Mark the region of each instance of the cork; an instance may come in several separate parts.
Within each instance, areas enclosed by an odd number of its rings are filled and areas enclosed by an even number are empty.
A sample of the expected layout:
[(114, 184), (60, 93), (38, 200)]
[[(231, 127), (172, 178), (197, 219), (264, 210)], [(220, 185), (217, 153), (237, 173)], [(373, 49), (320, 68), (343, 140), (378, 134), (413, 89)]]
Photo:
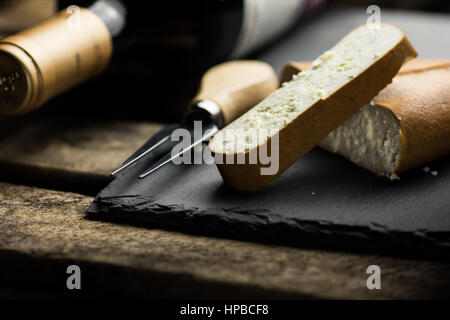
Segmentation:
[(63, 10), (40, 24), (17, 34), (5, 38), (0, 41), (0, 115), (13, 115), (27, 113), (41, 106), (47, 101), (53, 97), (99, 74), (108, 66), (112, 53), (112, 42), (110, 34), (106, 26), (98, 16), (86, 9), (81, 8), (77, 11), (71, 11)]

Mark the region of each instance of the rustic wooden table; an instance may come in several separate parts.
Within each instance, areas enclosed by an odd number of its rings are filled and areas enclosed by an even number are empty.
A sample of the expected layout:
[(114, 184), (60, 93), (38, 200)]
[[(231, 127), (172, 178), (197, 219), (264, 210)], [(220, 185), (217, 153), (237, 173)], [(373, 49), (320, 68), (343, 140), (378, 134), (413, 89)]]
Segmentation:
[[(37, 114), (20, 119), (2, 121), (0, 132), (0, 180), (5, 181), (0, 183), (0, 297), (88, 297), (111, 294), (155, 298), (175, 297), (192, 298), (399, 298), (446, 298), (450, 291), (450, 266), (443, 262), (419, 260), (372, 255), (275, 246), (199, 236), (88, 220), (84, 212), (93, 199), (92, 195), (109, 181), (108, 173), (120, 163), (162, 125), (149, 122), (98, 120), (87, 121), (71, 117), (44, 119)], [(82, 272), (82, 290), (77, 293), (66, 289), (66, 267), (72, 264), (80, 265)], [(368, 290), (366, 268), (374, 263), (382, 268), (382, 290)]]

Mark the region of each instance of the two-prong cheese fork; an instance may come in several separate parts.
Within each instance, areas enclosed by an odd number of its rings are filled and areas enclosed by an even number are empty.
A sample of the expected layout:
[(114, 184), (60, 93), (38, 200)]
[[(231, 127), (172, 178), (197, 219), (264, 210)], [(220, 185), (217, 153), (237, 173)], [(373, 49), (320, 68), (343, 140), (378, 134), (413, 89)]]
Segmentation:
[[(222, 128), (240, 116), (278, 88), (278, 79), (272, 67), (265, 62), (246, 60), (238, 60), (220, 64), (209, 69), (202, 78), (200, 91), (191, 103), (190, 112), (182, 124), (172, 126), (179, 129), (198, 119), (206, 123), (206, 129), (201, 137), (193, 141), (190, 145), (174, 155), (170, 152), (163, 157), (146, 171), (139, 175), (139, 178), (144, 178), (181, 155), (208, 140)], [(117, 169), (110, 174), (113, 176), (140, 160), (171, 140), (171, 136), (164, 127), (155, 136), (161, 135), (157, 142), (142, 152), (127, 161)]]

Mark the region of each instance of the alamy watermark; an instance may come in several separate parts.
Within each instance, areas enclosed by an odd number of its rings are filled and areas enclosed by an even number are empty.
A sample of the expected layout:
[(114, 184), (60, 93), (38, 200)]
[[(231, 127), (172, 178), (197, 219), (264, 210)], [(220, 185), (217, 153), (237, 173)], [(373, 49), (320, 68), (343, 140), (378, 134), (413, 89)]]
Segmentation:
[[(241, 129), (225, 129), (217, 133), (215, 138), (227, 145), (221, 148), (231, 151), (224, 154), (220, 153), (212, 155), (209, 148), (202, 148), (202, 144), (194, 148), (194, 152), (181, 152), (185, 149), (188, 148), (192, 141), (196, 141), (201, 138), (202, 134), (208, 135), (208, 132), (202, 132), (201, 121), (194, 122), (193, 140), (191, 135), (191, 131), (184, 129), (177, 129), (172, 133), (171, 140), (180, 142), (172, 149), (172, 156), (180, 155), (174, 158), (173, 163), (177, 165), (182, 164), (236, 164), (260, 164), (260, 175), (275, 175), (279, 169), (279, 135), (277, 131), (264, 128), (257, 128), (249, 130)], [(365, 11), (368, 15), (366, 24), (371, 32), (381, 29), (381, 10), (379, 6), (375, 5), (369, 5)], [(245, 148), (247, 138), (250, 142), (248, 143), (249, 148)]]
[[(185, 164), (237, 164), (241, 165), (246, 164), (261, 164), (260, 175), (275, 175), (279, 169), (279, 135), (277, 131), (273, 129), (264, 129), (266, 128), (248, 130), (242, 129), (225, 129), (217, 133), (214, 137), (225, 144), (223, 148), (231, 151), (225, 154), (217, 153), (213, 155), (208, 147), (203, 149), (201, 145), (196, 146), (192, 152), (185, 152), (178, 156), (182, 151), (188, 148), (192, 141), (197, 141), (204, 135), (209, 135), (208, 129), (203, 133), (201, 121), (194, 121), (193, 131), (182, 128), (174, 130), (171, 135), (171, 141), (179, 142), (176, 146), (172, 148), (171, 154), (174, 158), (172, 162), (176, 165)], [(245, 147), (248, 143), (249, 147)]]
[(79, 30), (81, 27), (81, 9), (79, 6), (75, 5), (70, 5), (70, 6), (66, 8), (67, 17), (66, 20), (66, 25), (69, 30)]
[(66, 272), (69, 275), (66, 281), (66, 285), (69, 290), (75, 290), (73, 289), (80, 290), (81, 288), (81, 270), (79, 266), (77, 265), (71, 265), (67, 267)]
[[(196, 141), (201, 138), (203, 134), (208, 134), (208, 132), (202, 132), (202, 121), (195, 121), (194, 124), (193, 138), (190, 130), (180, 128), (173, 131), (171, 136), (171, 140), (180, 142), (172, 149), (171, 155), (175, 158), (171, 161), (176, 165), (183, 164), (240, 164), (256, 164), (261, 165), (260, 170), (260, 175), (276, 175), (279, 169), (279, 136), (277, 131), (269, 129), (263, 128), (252, 129), (250, 132), (243, 129), (227, 129), (220, 131), (216, 134), (216, 138), (220, 138), (226, 144), (226, 150), (233, 150), (225, 155), (219, 153), (212, 155), (209, 148), (203, 148), (201, 144), (195, 147), (192, 152), (181, 152), (185, 149), (189, 147), (192, 141)], [(81, 8), (75, 5), (71, 5), (66, 9), (67, 15), (67, 28), (71, 30), (81, 29)], [(366, 22), (369, 29), (373, 31), (381, 28), (381, 10), (379, 6), (375, 5), (371, 5), (367, 7), (366, 13), (369, 15)], [(258, 146), (245, 149), (246, 139), (252, 140), (249, 146)], [(244, 142), (238, 140), (238, 137), (245, 137)]]
[(381, 268), (377, 265), (371, 265), (367, 267), (366, 272), (366, 273), (371, 275), (367, 278), (366, 285), (369, 290), (373, 290), (375, 289), (380, 290), (381, 288)]
[(378, 30), (381, 28), (381, 10), (379, 6), (375, 5), (371, 5), (367, 7), (366, 13), (369, 15), (366, 21), (366, 24), (371, 32)]

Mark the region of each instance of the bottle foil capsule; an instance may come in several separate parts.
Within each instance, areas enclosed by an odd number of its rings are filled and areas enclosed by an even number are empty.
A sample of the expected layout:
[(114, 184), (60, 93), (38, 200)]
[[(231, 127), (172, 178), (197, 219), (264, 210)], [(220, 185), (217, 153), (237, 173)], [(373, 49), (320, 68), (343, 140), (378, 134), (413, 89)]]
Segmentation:
[(112, 40), (108, 29), (102, 20), (94, 13), (87, 9), (75, 7), (71, 11), (69, 7), (46, 20), (41, 24), (0, 40), (0, 115), (13, 115), (27, 113), (37, 108), (53, 97), (101, 73), (109, 63), (112, 53)]

